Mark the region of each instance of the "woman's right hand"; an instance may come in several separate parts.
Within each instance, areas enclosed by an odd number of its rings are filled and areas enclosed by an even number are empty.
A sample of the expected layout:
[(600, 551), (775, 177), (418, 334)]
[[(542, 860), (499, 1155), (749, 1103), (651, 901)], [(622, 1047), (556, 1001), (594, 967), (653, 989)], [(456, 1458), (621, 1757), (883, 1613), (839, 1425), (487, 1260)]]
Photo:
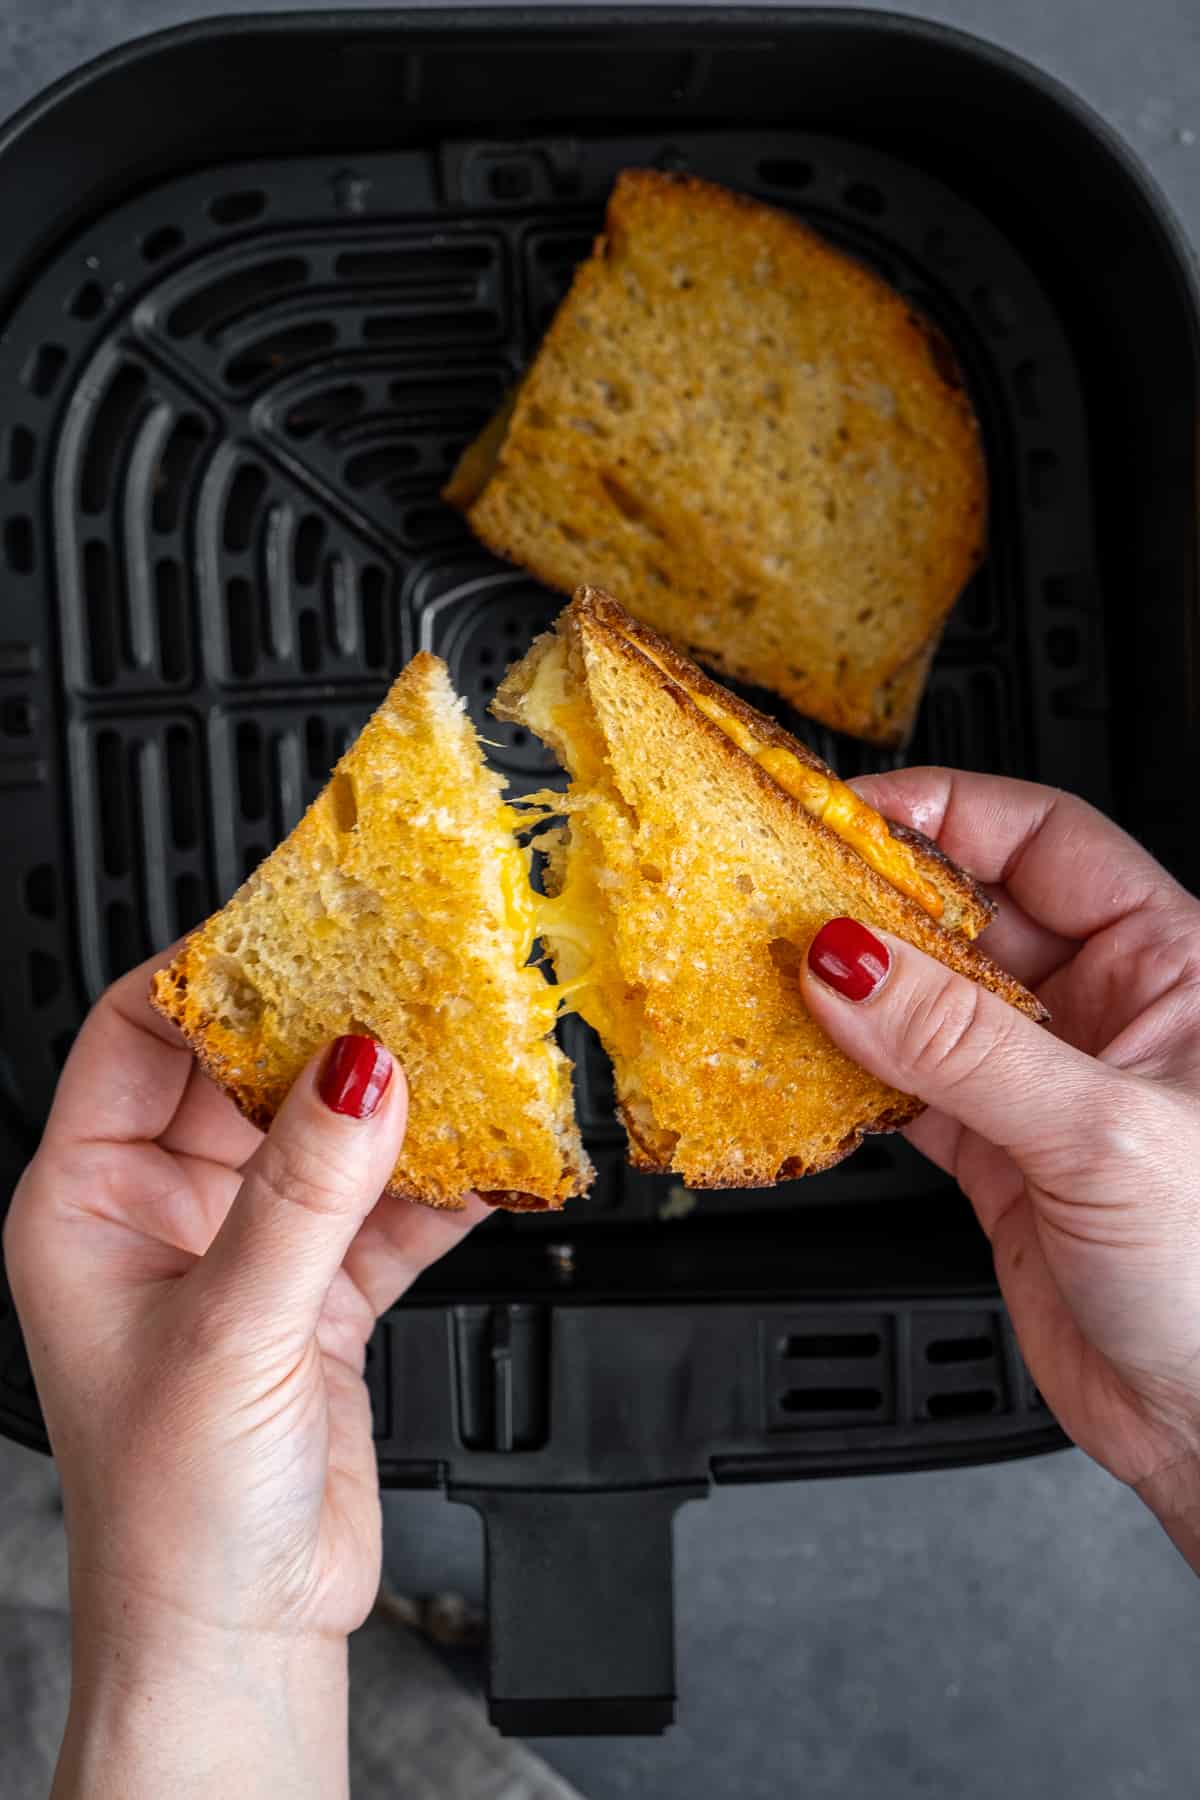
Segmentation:
[(839, 922), (817, 934), (804, 973), (806, 1002), (830, 1035), (858, 1064), (929, 1105), (906, 1135), (962, 1185), (991, 1241), (999, 1281), (1030, 1373), (1073, 1441), (1145, 1498), (1193, 1566), (1200, 1570), (1200, 904), (1115, 825), (1077, 798), (1031, 784), (935, 769), (912, 769), (854, 784), (886, 817), (922, 831), (996, 893), (1002, 908), (982, 947), (1041, 996), (1053, 1016), (1048, 1030), (903, 941)]

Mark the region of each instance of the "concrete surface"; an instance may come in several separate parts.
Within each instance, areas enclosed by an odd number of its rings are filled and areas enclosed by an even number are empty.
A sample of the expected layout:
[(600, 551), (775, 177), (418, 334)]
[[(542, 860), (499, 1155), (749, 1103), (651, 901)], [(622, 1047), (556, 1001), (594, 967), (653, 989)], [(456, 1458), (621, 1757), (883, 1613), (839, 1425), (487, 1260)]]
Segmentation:
[[(724, 1491), (682, 1510), (676, 1529), (679, 1722), (662, 1740), (550, 1740), (534, 1746), (592, 1800), (652, 1796), (659, 1800), (1030, 1800), (1191, 1800), (1200, 1786), (1200, 1712), (1195, 1699), (1200, 1660), (1200, 1586), (1140, 1502), (1076, 1451), (996, 1468)], [(388, 1567), (394, 1586), (460, 1587), (479, 1596), (480, 1531), (473, 1513), (421, 1495), (388, 1500)]]
[[(634, 1794), (707, 1800), (838, 1796), (840, 1800), (978, 1799), (1129, 1800), (1151, 1795), (1183, 1800), (1200, 1789), (1200, 1589), (1137, 1502), (1075, 1452), (1031, 1463), (958, 1473), (727, 1492), (682, 1514), (677, 1531), (681, 1724), (662, 1742), (560, 1742), (539, 1747), (593, 1800)], [(1192, 0), (962, 0), (907, 9), (979, 32), (1038, 62), (1077, 90), (1125, 135), (1159, 180), (1195, 241), (1200, 240), (1200, 2)], [(6, 0), (0, 19), (0, 114), (82, 60), (134, 34), (196, 16), (205, 9), (182, 0)], [(399, 1587), (480, 1589), (479, 1526), (470, 1512), (415, 1495), (388, 1500), (389, 1567)], [(282, 10), (225, 0), (224, 11)]]

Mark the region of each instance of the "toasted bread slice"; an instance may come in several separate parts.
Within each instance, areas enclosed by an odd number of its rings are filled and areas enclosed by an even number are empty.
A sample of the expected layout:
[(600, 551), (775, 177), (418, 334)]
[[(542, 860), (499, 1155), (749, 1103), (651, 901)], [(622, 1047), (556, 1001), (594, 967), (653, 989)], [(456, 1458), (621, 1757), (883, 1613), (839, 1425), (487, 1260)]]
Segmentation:
[(612, 588), (635, 615), (721, 670), (774, 690), (812, 717), (880, 744), (901, 743), (910, 729), (944, 620), (984, 549), (986, 475), (978, 429), (950, 351), (934, 328), (878, 277), (785, 214), (703, 181), (629, 170), (617, 182), (595, 253), (580, 269), (516, 395), (466, 453), (445, 491), (486, 545), (565, 593), (589, 579)]
[(830, 917), (846, 914), (901, 935), (1036, 1018), (1045, 1017), (1041, 1004), (970, 942), (992, 915), (992, 905), (967, 875), (916, 834), (894, 830), (783, 729), (727, 693), (604, 594), (586, 588), (501, 685), (495, 711), (539, 734), (572, 775), (567, 797), (546, 796), (567, 814), (567, 824), (545, 833), (550, 899), (538, 916), (565, 998), (597, 1031), (614, 1064), (619, 1104), (637, 1167), (680, 1174), (689, 1186), (758, 1186), (831, 1167), (868, 1133), (892, 1129), (917, 1115), (921, 1103), (886, 1087), (842, 1056), (807, 1013), (797, 975), (812, 936)]
[(178, 1024), (207, 1071), (255, 1123), (266, 1128), (302, 1065), (323, 1042), (348, 1031), (372, 1035), (395, 1053), (410, 1078), (409, 1128), (390, 1190), (435, 1206), (458, 1208), (472, 1188), (499, 1205), (552, 1208), (587, 1187), (592, 1172), (575, 1126), (568, 1061), (548, 1036), (556, 1011), (556, 991), (528, 961), (533, 938), (527, 851), (518, 848), (501, 778), (485, 769), (477, 739), (440, 661), (422, 653), (406, 668), (303, 819), (222, 910), (190, 936), (171, 965), (154, 978), (153, 1003)]

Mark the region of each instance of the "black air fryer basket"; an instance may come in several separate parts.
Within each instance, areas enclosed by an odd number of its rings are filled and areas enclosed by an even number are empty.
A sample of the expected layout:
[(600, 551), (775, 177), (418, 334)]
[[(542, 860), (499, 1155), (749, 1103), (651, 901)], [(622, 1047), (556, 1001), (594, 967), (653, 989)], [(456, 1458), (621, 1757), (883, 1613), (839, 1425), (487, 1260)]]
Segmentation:
[[(0, 649), (0, 1123), (8, 1189), (35, 1139), (79, 1018), (107, 981), (213, 909), (294, 822), (397, 668), (419, 646), (441, 653), (517, 791), (557, 778), (539, 744), (484, 712), (499, 675), (561, 603), (481, 550), (437, 495), (448, 469), (533, 351), (625, 165), (694, 171), (788, 208), (872, 265), (937, 320), (958, 351), (984, 430), (992, 483), (991, 554), (953, 616), (908, 755), (1063, 784), (1109, 808), (1190, 883), (1198, 872), (1187, 796), (1195, 794), (1197, 291), (1185, 245), (1144, 177), (1103, 127), (1055, 84), (971, 39), (875, 13), (641, 10), (299, 15), (203, 24), (132, 45), (61, 84), (0, 136), (0, 563), (3, 567)], [(967, 1202), (899, 1139), (876, 1139), (832, 1174), (767, 1192), (698, 1195), (624, 1167), (606, 1065), (578, 1021), (565, 1023), (598, 1187), (559, 1218), (496, 1218), (380, 1324), (369, 1364), (382, 1481), (441, 1489), (482, 1513), (488, 1542), (493, 1715), (512, 1730), (657, 1730), (673, 1715), (670, 1527), (676, 1507), (711, 1484), (943, 1465), (1029, 1454), (1064, 1441), (1023, 1369)], [(0, 1428), (32, 1445), (45, 1440), (14, 1316), (0, 1291)], [(879, 753), (784, 716), (847, 774), (881, 764)]]

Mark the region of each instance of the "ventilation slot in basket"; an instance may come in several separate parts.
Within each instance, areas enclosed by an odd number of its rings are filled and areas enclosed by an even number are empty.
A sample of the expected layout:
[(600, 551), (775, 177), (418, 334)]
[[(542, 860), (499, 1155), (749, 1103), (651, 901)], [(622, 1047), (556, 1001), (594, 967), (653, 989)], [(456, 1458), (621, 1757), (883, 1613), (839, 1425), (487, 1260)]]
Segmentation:
[(920, 1312), (912, 1320), (912, 1372), (914, 1416), (934, 1421), (980, 1418), (1009, 1410), (1008, 1378), (1006, 1369), (1003, 1315), (998, 1310), (944, 1314)]
[(777, 1431), (827, 1428), (831, 1425), (891, 1421), (896, 1415), (896, 1398), (892, 1322), (884, 1316), (830, 1313), (763, 1324), (765, 1398), (770, 1429)]

